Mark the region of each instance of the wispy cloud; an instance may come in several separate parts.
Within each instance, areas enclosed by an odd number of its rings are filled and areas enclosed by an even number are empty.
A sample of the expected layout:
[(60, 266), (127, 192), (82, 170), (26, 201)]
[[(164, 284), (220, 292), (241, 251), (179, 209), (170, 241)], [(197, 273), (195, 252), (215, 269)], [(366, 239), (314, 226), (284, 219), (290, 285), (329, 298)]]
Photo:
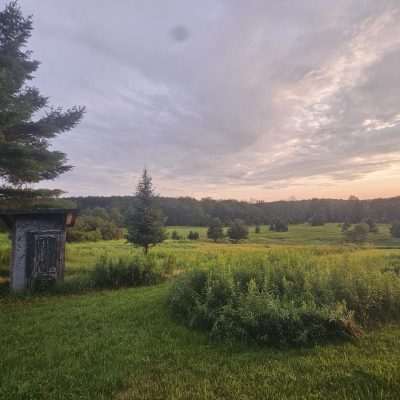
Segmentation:
[(65, 175), (56, 183), (74, 194), (123, 194), (133, 190), (136, 177), (144, 165), (150, 168), (162, 193), (173, 195), (278, 198), (292, 193), (299, 197), (315, 196), (321, 186), (336, 187), (338, 195), (345, 195), (350, 190), (373, 196), (383, 188), (368, 186), (378, 174), (386, 171), (385, 190), (396, 183), (400, 149), (400, 77), (398, 70), (400, 59), (400, 6), (397, 1), (339, 0), (326, 7), (326, 1), (267, 2), (263, 1), (236, 2), (232, 1), (165, 2), (125, 1), (115, 8), (108, 1), (88, 0), (81, 4), (78, 14), (74, 2), (21, 0), (22, 8), (35, 16), (35, 29), (31, 44), (42, 63), (36, 84), (58, 104), (82, 103), (87, 105), (88, 112), (82, 125), (73, 132), (60, 138), (54, 145), (68, 153), (75, 167), (74, 171)]

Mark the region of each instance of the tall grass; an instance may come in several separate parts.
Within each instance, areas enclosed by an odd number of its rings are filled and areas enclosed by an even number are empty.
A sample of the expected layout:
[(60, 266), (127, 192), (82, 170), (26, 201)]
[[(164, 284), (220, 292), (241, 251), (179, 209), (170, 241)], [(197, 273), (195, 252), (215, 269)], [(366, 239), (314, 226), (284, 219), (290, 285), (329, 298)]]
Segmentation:
[(396, 259), (389, 260), (380, 258), (380, 265), (373, 265), (373, 258), (364, 265), (363, 258), (350, 257), (348, 253), (337, 255), (313, 256), (311, 251), (287, 250), (271, 250), (266, 256), (242, 258), (232, 263), (215, 264), (213, 268), (195, 270), (179, 278), (170, 291), (169, 304), (174, 315), (190, 326), (209, 330), (212, 337), (222, 339), (238, 339), (270, 344), (291, 345), (309, 344), (336, 337), (355, 337), (361, 335), (363, 328), (381, 323), (400, 320), (400, 277), (397, 271), (398, 265)]
[(4, 269), (9, 267), (10, 261), (10, 249), (8, 248), (0, 248), (0, 269)]
[(135, 255), (134, 257), (128, 258), (120, 258), (116, 260), (103, 257), (97, 263), (94, 269), (90, 272), (89, 277), (90, 286), (94, 288), (112, 288), (131, 287), (149, 285), (160, 283), (173, 273), (176, 263), (175, 257), (170, 256), (166, 257), (162, 257), (155, 255)]

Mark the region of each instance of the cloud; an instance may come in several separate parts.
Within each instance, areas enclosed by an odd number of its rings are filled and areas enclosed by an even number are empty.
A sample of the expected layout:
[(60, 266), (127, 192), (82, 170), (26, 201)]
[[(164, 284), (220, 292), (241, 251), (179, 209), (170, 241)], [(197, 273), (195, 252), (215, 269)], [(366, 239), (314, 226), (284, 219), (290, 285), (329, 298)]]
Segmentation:
[(56, 182), (74, 194), (128, 193), (142, 167), (146, 165), (151, 171), (162, 193), (173, 195), (200, 195), (275, 198), (293, 190), (297, 197), (308, 197), (312, 183), (348, 188), (346, 182), (352, 182), (355, 191), (362, 189), (366, 179), (381, 171), (391, 171), (399, 164), (400, 82), (398, 67), (400, 60), (400, 7), (397, 1), (339, 0), (327, 7), (325, 1), (241, 2), (237, 1), (167, 2), (125, 1), (115, 8), (106, 0), (86, 0), (77, 13), (75, 2), (21, 0), (23, 10), (34, 15), (35, 28), (31, 43), (35, 55), (42, 63), (35, 83), (59, 105), (86, 104), (88, 111), (85, 120), (78, 128), (58, 139), (53, 145), (67, 152), (76, 169)]

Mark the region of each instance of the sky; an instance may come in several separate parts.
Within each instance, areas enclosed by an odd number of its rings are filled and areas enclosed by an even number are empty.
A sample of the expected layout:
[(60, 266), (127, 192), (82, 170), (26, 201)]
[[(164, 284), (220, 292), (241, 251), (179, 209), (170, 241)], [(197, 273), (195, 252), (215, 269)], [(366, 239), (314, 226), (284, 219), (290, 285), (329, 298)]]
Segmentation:
[(150, 171), (157, 191), (160, 195), (266, 200), (321, 197), (344, 198), (355, 195), (361, 198), (400, 196), (400, 0), (292, 0), (269, 1), (265, 0), (117, 0), (19, 0), (23, 12), (34, 16), (34, 30), (29, 46), (41, 64), (33, 82), (57, 106), (86, 105), (87, 111), (81, 124), (72, 131), (59, 136), (53, 143), (54, 148), (66, 152), (74, 169), (55, 180), (40, 186), (65, 189), (70, 195), (119, 195), (132, 194), (144, 166)]

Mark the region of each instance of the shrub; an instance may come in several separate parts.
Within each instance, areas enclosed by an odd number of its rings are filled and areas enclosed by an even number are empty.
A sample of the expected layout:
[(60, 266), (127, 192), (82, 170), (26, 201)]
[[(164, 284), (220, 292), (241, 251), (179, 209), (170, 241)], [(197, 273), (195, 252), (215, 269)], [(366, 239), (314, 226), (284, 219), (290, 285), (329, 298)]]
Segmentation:
[(190, 231), (187, 237), (190, 240), (198, 240), (199, 238), (199, 233), (197, 232)]
[(259, 234), (261, 231), (261, 229), (259, 225), (256, 225), (255, 228), (254, 232), (255, 234)]
[(347, 229), (349, 230), (345, 231), (346, 239), (347, 241), (355, 243), (362, 243), (366, 241), (368, 237), (369, 230), (369, 226), (365, 223), (355, 225), (352, 229)]
[(394, 222), (391, 227), (390, 230), (391, 235), (396, 238), (400, 238), (400, 222)]
[(288, 230), (288, 224), (285, 222), (279, 219), (275, 219), (270, 225), (270, 231), (283, 232), (287, 232)]
[(155, 284), (161, 282), (171, 270), (171, 263), (174, 261), (170, 258), (162, 259), (150, 256), (136, 256), (130, 259), (125, 259), (121, 258), (116, 260), (105, 258), (101, 258), (89, 275), (89, 279), (91, 287), (96, 288), (110, 288), (131, 287)]
[(176, 230), (174, 230), (171, 235), (171, 239), (174, 240), (180, 240), (181, 238), (181, 237)]
[(319, 265), (314, 258), (300, 256), (294, 252), (272, 252), (266, 260), (260, 260), (251, 265), (243, 260), (237, 266), (231, 265), (227, 268), (220, 264), (208, 271), (199, 270), (187, 273), (179, 277), (171, 289), (168, 302), (173, 315), (191, 327), (208, 330), (211, 337), (217, 339), (235, 339), (263, 344), (282, 345), (307, 345), (335, 338), (348, 338), (361, 336), (362, 328), (375, 323), (400, 320), (400, 276), (391, 270), (370, 269), (355, 265), (349, 265), (345, 256), (341, 257), (341, 263)]

